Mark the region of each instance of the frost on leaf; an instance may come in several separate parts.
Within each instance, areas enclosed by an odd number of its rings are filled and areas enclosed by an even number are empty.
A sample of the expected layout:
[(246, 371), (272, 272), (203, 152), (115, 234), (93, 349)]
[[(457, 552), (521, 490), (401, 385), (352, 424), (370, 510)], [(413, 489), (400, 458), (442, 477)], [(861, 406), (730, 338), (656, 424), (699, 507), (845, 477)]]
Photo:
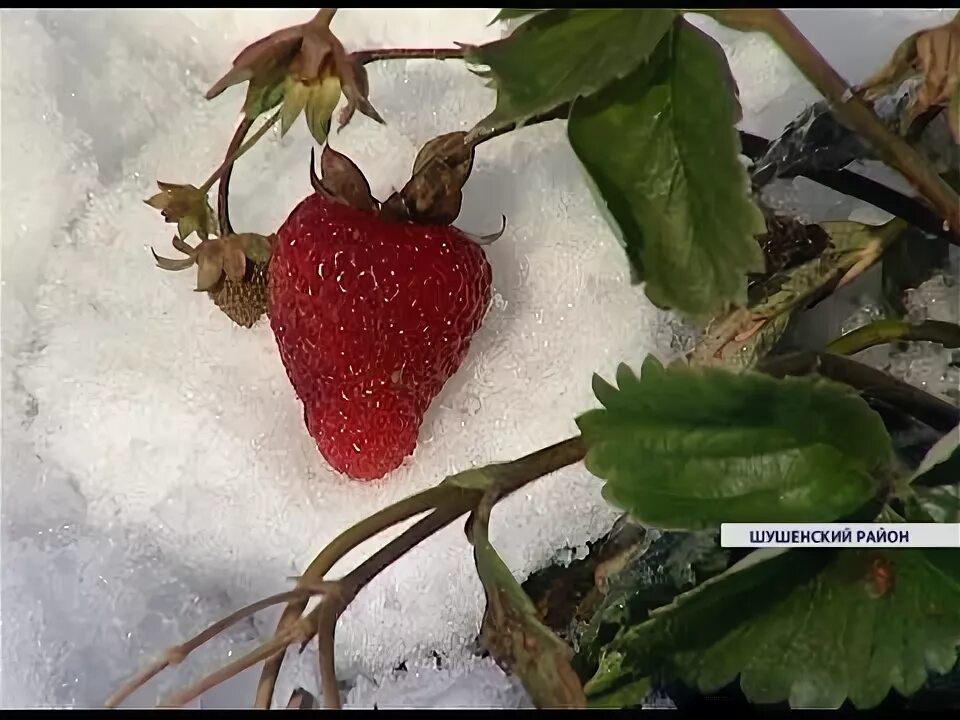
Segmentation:
[(594, 392), (604, 407), (583, 414), (576, 420), (588, 449), (585, 463), (589, 471), (605, 481), (604, 497), (643, 523), (667, 529), (690, 530), (713, 528), (724, 522), (828, 522), (852, 513), (871, 501), (882, 488), (877, 480), (891, 461), (891, 442), (880, 418), (855, 392), (843, 385), (815, 378), (789, 378), (781, 380), (749, 371), (738, 373), (717, 368), (695, 368), (683, 365), (666, 368), (650, 356), (644, 361), (640, 379), (624, 364), (617, 369), (617, 388), (595, 376)]
[(592, 704), (639, 680), (661, 672), (709, 695), (738, 678), (744, 695), (753, 703), (789, 702), (793, 707), (836, 709), (848, 698), (859, 710), (876, 706), (893, 690), (906, 696), (917, 692), (931, 674), (948, 672), (955, 665), (960, 634), (960, 553), (946, 549), (840, 550), (816, 550), (760, 551), (651, 614), (647, 620), (622, 630), (605, 648), (600, 666), (586, 689)]
[(730, 302), (740, 306), (746, 303), (747, 274), (763, 271), (763, 257), (755, 237), (766, 230), (763, 216), (750, 197), (747, 175), (739, 160), (740, 142), (734, 126), (741, 113), (731, 86), (729, 68), (718, 43), (682, 20), (661, 43), (650, 62), (595, 95), (575, 101), (568, 125), (569, 140), (618, 226), (637, 277), (645, 281), (647, 297), (660, 306), (676, 308), (698, 318), (707, 318)]
[(522, 25), (509, 38), (466, 49), (468, 62), (488, 69), (478, 71), (497, 92), (497, 104), (494, 112), (478, 124), (479, 129), (494, 130), (553, 109), (578, 97), (588, 95), (629, 74), (645, 61), (673, 22), (676, 14), (672, 9), (649, 8), (645, 9), (553, 9), (537, 14)]

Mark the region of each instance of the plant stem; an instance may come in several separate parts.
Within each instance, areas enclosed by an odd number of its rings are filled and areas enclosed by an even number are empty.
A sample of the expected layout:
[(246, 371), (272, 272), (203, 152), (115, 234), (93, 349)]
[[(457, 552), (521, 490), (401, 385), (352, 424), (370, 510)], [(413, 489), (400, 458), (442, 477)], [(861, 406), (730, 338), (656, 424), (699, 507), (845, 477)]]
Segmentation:
[(414, 59), (433, 59), (437, 60), (456, 59), (463, 59), (465, 51), (461, 48), (389, 48), (387, 49), (378, 49), (364, 50), (351, 53), (351, 58), (360, 64), (365, 65), (377, 61), (399, 59), (409, 60)]
[(160, 659), (153, 663), (125, 684), (105, 702), (105, 708), (116, 708), (132, 694), (168, 666), (179, 664), (191, 653), (228, 628), (240, 621), (268, 607), (298, 598), (308, 597), (324, 592), (324, 588), (316, 587), (314, 588), (300, 588), (270, 596), (238, 610), (210, 626), (206, 629), (186, 642), (168, 649)]
[[(960, 244), (960, 238), (943, 230), (943, 220), (925, 204), (912, 197), (903, 194), (881, 183), (849, 170), (811, 171), (797, 172), (798, 176), (805, 177), (819, 184), (851, 197), (857, 198), (906, 221), (926, 233), (955, 244)], [(742, 153), (756, 161), (763, 156), (770, 145), (770, 141), (754, 134), (740, 131)]]
[(757, 370), (776, 377), (801, 376), (816, 373), (833, 380), (854, 387), (866, 395), (899, 407), (936, 430), (948, 432), (960, 424), (960, 409), (940, 399), (886, 373), (846, 357), (826, 352), (802, 351), (795, 353), (765, 358), (757, 366)]
[(325, 709), (342, 710), (342, 705), (338, 683), (335, 671), (335, 636), (336, 624), (339, 613), (331, 606), (325, 605), (318, 616), (318, 656), (323, 700)]
[(960, 325), (939, 321), (928, 321), (917, 324), (913, 324), (898, 320), (878, 320), (841, 336), (827, 345), (824, 351), (840, 355), (852, 355), (868, 348), (898, 340), (911, 341), (926, 341), (938, 343), (947, 348), (960, 348)]
[(946, 223), (946, 228), (953, 234), (960, 234), (960, 197), (942, 180), (921, 155), (904, 140), (887, 129), (871, 110), (823, 57), (820, 53), (780, 9), (728, 9), (707, 11), (723, 24), (742, 31), (763, 31), (777, 43), (797, 67), (828, 101), (840, 120), (867, 140), (882, 159), (898, 171), (931, 203)]
[(239, 124), (228, 147), (224, 161), (227, 165), (222, 174), (218, 187), (218, 197), (217, 210), (220, 234), (222, 238), (234, 232), (229, 216), (229, 186), (234, 163), (233, 155), (238, 151), (253, 124), (253, 120), (245, 115)]
[(258, 142), (269, 129), (280, 119), (281, 111), (278, 110), (247, 140), (231, 155), (227, 157), (224, 161), (204, 183), (199, 187), (200, 191), (205, 193), (209, 191), (213, 184), (232, 168), (233, 164)]
[[(369, 582), (385, 568), (422, 541), (475, 507), (485, 488), (468, 487), (456, 484), (456, 475), (438, 485), (384, 509), (341, 534), (316, 557), (301, 577), (301, 582), (307, 583), (323, 579), (337, 561), (356, 546), (387, 528), (433, 508), (432, 513), (409, 528), (338, 582), (343, 589), (344, 607)], [(583, 459), (586, 449), (579, 435), (511, 462), (490, 465), (467, 472), (472, 476), (485, 473), (492, 481), (501, 482), (505, 496), (543, 476)], [(282, 653), (265, 661), (258, 686), (255, 707), (266, 710), (271, 706), (274, 689), (284, 659)], [(306, 606), (305, 602), (296, 601), (289, 604), (282, 614), (277, 630), (278, 635), (298, 620)], [(319, 623), (323, 618), (313, 615), (314, 622)]]

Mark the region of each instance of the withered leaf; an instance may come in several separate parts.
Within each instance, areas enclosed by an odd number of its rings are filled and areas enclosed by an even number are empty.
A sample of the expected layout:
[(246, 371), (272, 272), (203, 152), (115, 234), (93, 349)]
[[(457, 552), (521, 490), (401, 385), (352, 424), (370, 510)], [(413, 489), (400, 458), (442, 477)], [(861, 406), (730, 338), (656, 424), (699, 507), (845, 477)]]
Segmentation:
[[(369, 184), (359, 167), (349, 158), (326, 145), (321, 156), (321, 177), (320, 181), (321, 191), (338, 201), (360, 210), (376, 211), (378, 204), (372, 195)], [(310, 161), (313, 166), (313, 154)]]
[(488, 531), (489, 515), (495, 497), (489, 490), (468, 523), (468, 536), (474, 547), (475, 562), (486, 595), (487, 605), (481, 631), (481, 640), (500, 666), (516, 674), (537, 708), (584, 708), (586, 700), (579, 678), (570, 663), (573, 651), (541, 622), (533, 603), (490, 543)]
[(932, 108), (948, 108), (960, 82), (960, 11), (951, 21), (943, 25), (914, 33), (899, 45), (888, 62), (876, 73), (861, 84), (860, 89), (866, 99), (871, 100), (913, 76), (919, 75), (921, 79), (920, 87), (910, 103), (905, 107), (900, 120), (901, 133), (907, 133), (915, 121)]
[(849, 283), (877, 261), (890, 244), (906, 226), (904, 221), (895, 219), (882, 226), (874, 227), (850, 221), (825, 222), (820, 225), (830, 238), (829, 245), (819, 257), (787, 270), (774, 273), (754, 293), (749, 307), (736, 309), (715, 319), (708, 325), (705, 335), (690, 356), (691, 363), (702, 365), (731, 365), (737, 367), (750, 367), (763, 357), (779, 339), (786, 327), (792, 313), (807, 306), (827, 291)]

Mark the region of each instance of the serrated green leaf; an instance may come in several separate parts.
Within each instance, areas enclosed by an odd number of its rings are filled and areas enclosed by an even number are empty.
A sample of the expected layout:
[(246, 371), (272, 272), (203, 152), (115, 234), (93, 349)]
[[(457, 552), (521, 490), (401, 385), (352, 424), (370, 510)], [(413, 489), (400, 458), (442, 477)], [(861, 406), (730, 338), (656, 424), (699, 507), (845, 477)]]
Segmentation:
[(326, 141), (330, 127), (332, 115), (340, 99), (341, 93), (341, 87), (338, 78), (332, 76), (326, 78), (312, 89), (305, 110), (305, 117), (309, 130), (317, 143), (322, 144)]
[(740, 686), (750, 702), (770, 703), (788, 700), (793, 707), (838, 708), (847, 697), (859, 709), (877, 706), (892, 688), (904, 696), (916, 692), (931, 673), (946, 673), (955, 665), (960, 641), (960, 554), (953, 550), (894, 550), (790, 551), (745, 569), (735, 568), (707, 582), (617, 637), (609, 646), (600, 671), (587, 686), (588, 696), (601, 690), (607, 692), (661, 670), (706, 693), (714, 692), (740, 676)]
[(589, 471), (604, 480), (603, 497), (646, 524), (672, 529), (705, 529), (723, 522), (809, 522), (834, 520), (858, 509), (878, 492), (876, 477), (883, 477), (892, 457), (891, 441), (879, 416), (849, 387), (812, 377), (776, 379), (750, 371), (739, 373), (721, 369), (675, 366), (665, 369), (649, 357), (639, 381), (625, 365), (618, 371), (619, 389), (603, 388), (604, 409), (587, 412), (576, 420), (588, 449), (585, 462)]
[(940, 485), (960, 481), (960, 426), (947, 433), (932, 447), (924, 458), (911, 481), (924, 485)]
[(588, 95), (627, 75), (645, 61), (674, 21), (676, 13), (673, 9), (647, 8), (643, 9), (552, 9), (535, 15), (508, 38), (469, 49), (466, 55), (468, 62), (489, 68), (481, 72), (497, 90), (497, 106), (493, 112), (478, 126), (493, 130), (553, 109), (580, 96)]
[(311, 93), (310, 87), (292, 78), (286, 80), (281, 115), (281, 137), (285, 136), (297, 118), (303, 110)]
[(743, 305), (746, 301), (747, 273), (763, 271), (763, 255), (755, 237), (767, 229), (762, 215), (749, 197), (747, 175), (738, 158), (740, 143), (734, 128), (740, 108), (729, 86), (729, 69), (722, 51), (713, 40), (683, 21), (658, 46), (649, 63), (595, 95), (575, 102), (567, 128), (571, 145), (601, 193), (622, 234), (631, 258), (640, 257), (637, 273), (645, 279), (647, 296), (655, 303), (702, 317), (719, 310), (727, 300)]

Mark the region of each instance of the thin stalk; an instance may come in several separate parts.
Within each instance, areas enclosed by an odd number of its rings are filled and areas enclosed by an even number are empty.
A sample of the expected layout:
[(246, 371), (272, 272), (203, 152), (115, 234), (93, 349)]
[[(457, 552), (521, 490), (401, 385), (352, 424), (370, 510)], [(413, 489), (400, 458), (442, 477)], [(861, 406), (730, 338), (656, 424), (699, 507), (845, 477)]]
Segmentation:
[(953, 190), (932, 168), (923, 157), (904, 140), (886, 128), (869, 106), (858, 97), (850, 86), (833, 68), (810, 42), (779, 9), (760, 9), (753, 8), (705, 11), (724, 24), (741, 31), (762, 31), (769, 35), (791, 59), (794, 64), (827, 100), (841, 121), (868, 141), (881, 158), (905, 177), (933, 206), (945, 222), (945, 228), (955, 235), (960, 233), (960, 198)]
[(280, 119), (281, 111), (278, 110), (248, 139), (231, 156), (227, 157), (224, 161), (204, 183), (199, 187), (200, 191), (205, 193), (209, 191), (213, 184), (232, 168), (233, 164), (258, 142), (269, 129)]
[[(303, 581), (321, 580), (335, 562), (355, 546), (384, 529), (434, 506), (432, 513), (409, 528), (338, 582), (343, 589), (345, 607), (360, 590), (385, 568), (422, 541), (472, 509), (482, 496), (483, 490), (446, 482), (388, 508), (344, 533), (321, 552), (302, 576)], [(470, 473), (484, 473), (502, 484), (504, 496), (543, 476), (584, 459), (586, 449), (580, 437), (574, 437), (511, 462), (486, 466)], [(256, 699), (256, 708), (269, 709), (283, 659), (282, 653), (264, 663)], [(297, 622), (306, 604), (290, 603), (278, 624), (278, 634), (291, 623)], [(312, 614), (316, 623), (320, 620), (315, 609)]]
[(360, 64), (365, 65), (376, 61), (400, 59), (404, 60), (417, 59), (432, 59), (436, 60), (457, 59), (464, 59), (464, 49), (460, 48), (390, 48), (386, 49), (364, 50), (351, 53), (351, 57)]
[(239, 124), (228, 147), (224, 161), (227, 165), (222, 174), (218, 187), (218, 198), (217, 211), (219, 223), (219, 227), (221, 238), (234, 233), (229, 214), (229, 186), (234, 164), (234, 156), (238, 151), (253, 124), (254, 120), (245, 115)]
[(941, 321), (926, 321), (917, 325), (898, 320), (878, 320), (841, 336), (827, 345), (824, 351), (840, 355), (852, 355), (875, 346), (897, 341), (924, 341), (938, 343), (947, 348), (960, 348), (960, 325)]

